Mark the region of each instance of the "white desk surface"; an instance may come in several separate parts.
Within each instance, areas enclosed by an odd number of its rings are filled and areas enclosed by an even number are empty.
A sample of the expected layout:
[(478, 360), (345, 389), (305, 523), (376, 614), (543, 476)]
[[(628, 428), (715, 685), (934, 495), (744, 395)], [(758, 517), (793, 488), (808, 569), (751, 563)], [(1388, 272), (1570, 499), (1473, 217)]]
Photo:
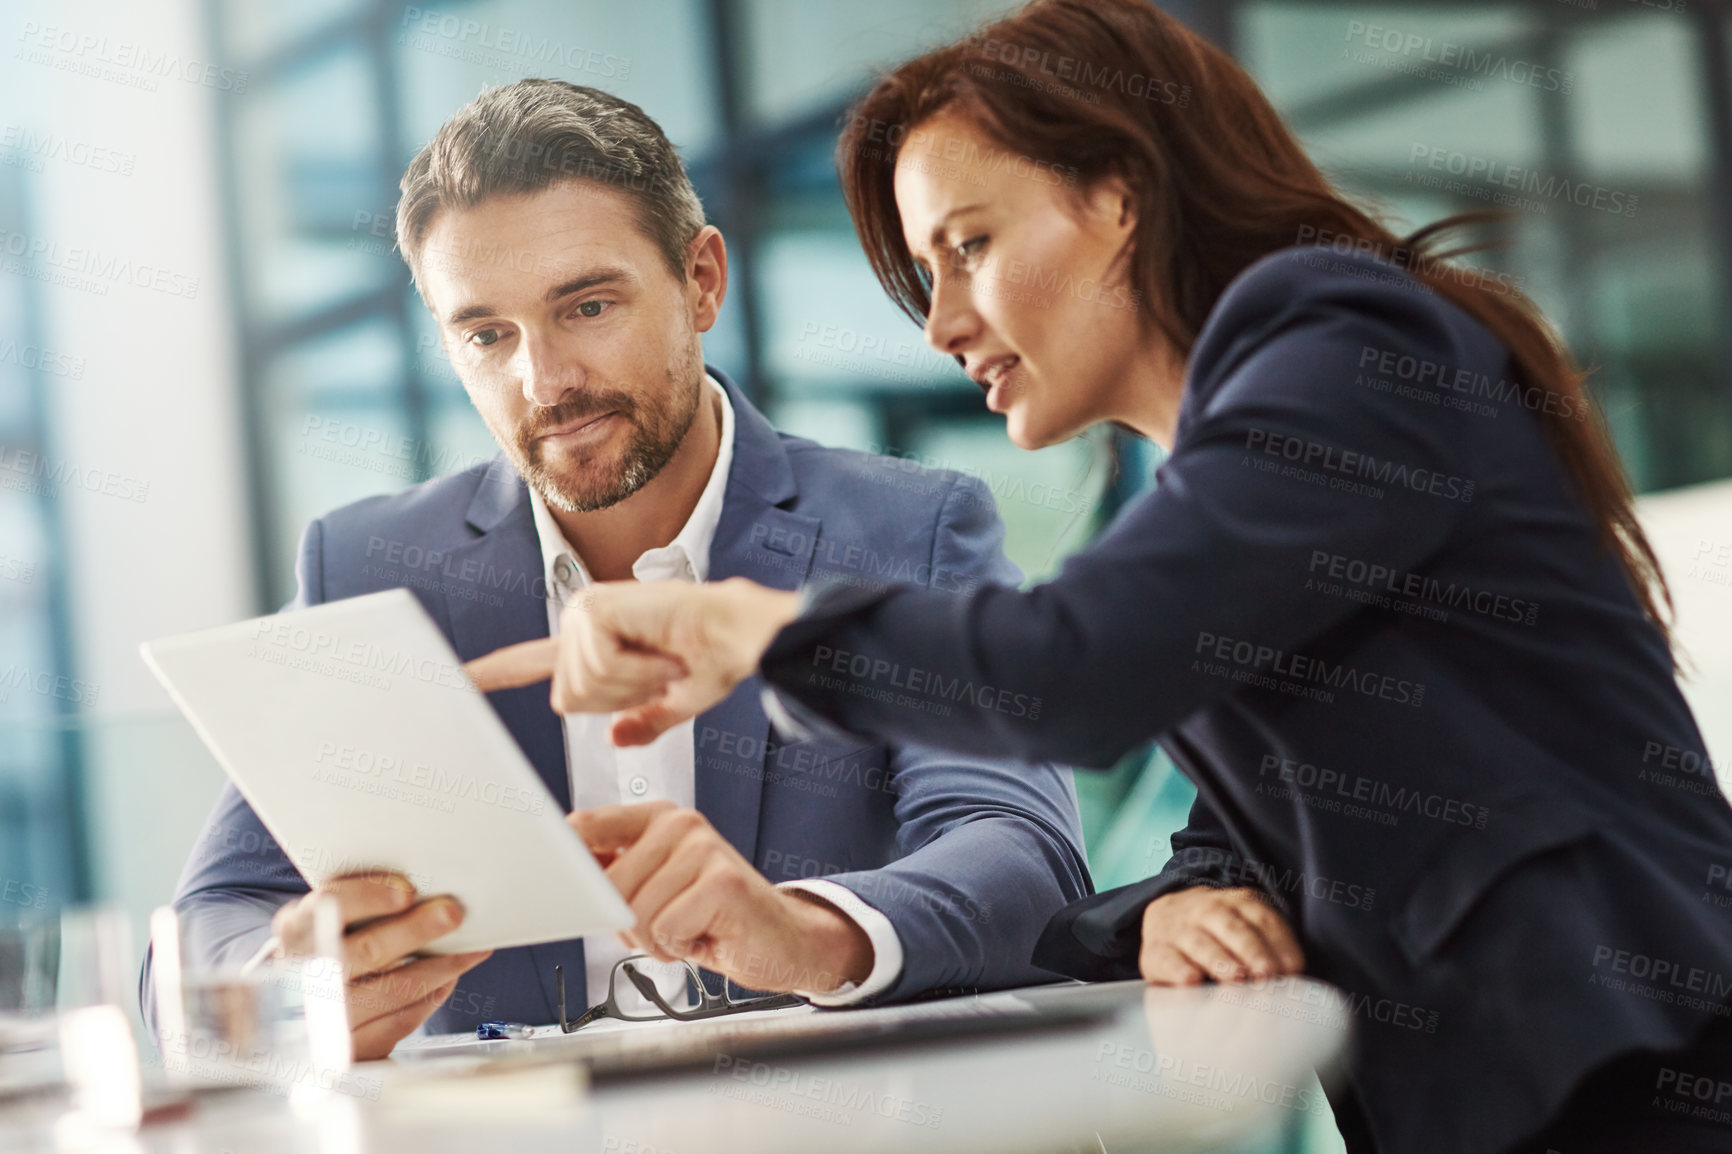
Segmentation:
[[(1191, 1150), (1233, 1144), (1273, 1130), (1296, 1112), (1321, 1113), (1328, 1109), (1310, 1076), (1335, 1068), (1348, 1038), (1350, 1016), (1335, 990), (1307, 979), (1282, 979), (1256, 986), (1150, 990), (1137, 983), (1073, 987), (1078, 996), (1122, 998), (1123, 1011), (1113, 1018), (1045, 1033), (982, 1037), (940, 1044), (734, 1063), (652, 1079), (598, 1083), (584, 1096), (547, 1092), (549, 1082), (575, 1082), (570, 1065), (542, 1066), (479, 1090), (488, 1079), (456, 1077), (442, 1085), (420, 1081), (443, 1066), (455, 1072), (475, 1063), (462, 1057), (364, 1064), (355, 1074), (386, 1076), (376, 1099), (344, 1094), (297, 1099), (250, 1089), (198, 1098), (189, 1114), (90, 1146), (104, 1154), (474, 1154), (779, 1154), (842, 1154), (871, 1151), (1091, 1152)], [(0, 1110), (0, 1151), (58, 1152), (53, 1121), (65, 1104), (37, 1099)], [(919, 1012), (892, 1007), (854, 1014)], [(1015, 995), (986, 994), (983, 1004)]]

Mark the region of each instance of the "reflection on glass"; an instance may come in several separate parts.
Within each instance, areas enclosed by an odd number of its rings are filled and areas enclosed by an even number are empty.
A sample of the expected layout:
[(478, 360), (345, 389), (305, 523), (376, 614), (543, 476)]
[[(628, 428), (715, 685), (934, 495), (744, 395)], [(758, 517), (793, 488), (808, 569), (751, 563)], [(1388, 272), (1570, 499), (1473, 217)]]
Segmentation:
[(125, 911), (109, 906), (65, 911), (61, 919), (61, 945), (58, 989), (59, 1037), (64, 1076), (71, 1090), (73, 1126), (136, 1128), (143, 1115), (143, 1093), (138, 1049), (125, 1008), (133, 959), (131, 925)]

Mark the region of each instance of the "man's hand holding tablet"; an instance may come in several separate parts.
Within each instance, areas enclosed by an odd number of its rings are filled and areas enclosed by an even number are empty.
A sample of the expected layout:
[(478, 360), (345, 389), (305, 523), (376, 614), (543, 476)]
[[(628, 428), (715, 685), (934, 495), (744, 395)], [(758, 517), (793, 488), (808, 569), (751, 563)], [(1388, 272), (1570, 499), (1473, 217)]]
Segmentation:
[(384, 1058), (403, 1037), (415, 1030), (443, 1002), (452, 996), (460, 976), (491, 955), (491, 950), (421, 957), (412, 956), (462, 923), (464, 912), (460, 903), (448, 894), (417, 902), (413, 886), (400, 875), (376, 872), (338, 878), (279, 908), (271, 925), (285, 955), (312, 954), (314, 901), (329, 896), (338, 902), (344, 927), (347, 1002), (354, 1056), (359, 1060)]

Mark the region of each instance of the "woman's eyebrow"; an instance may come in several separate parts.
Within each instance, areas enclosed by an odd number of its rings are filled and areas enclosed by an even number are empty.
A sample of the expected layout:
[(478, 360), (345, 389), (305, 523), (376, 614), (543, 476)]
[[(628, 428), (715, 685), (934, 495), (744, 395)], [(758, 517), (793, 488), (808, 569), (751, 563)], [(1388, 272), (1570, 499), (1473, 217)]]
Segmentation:
[(962, 214), (986, 207), (984, 202), (976, 202), (954, 208), (944, 214), (934, 226), (929, 237), (930, 243), (936, 246), (941, 243), (952, 219)]

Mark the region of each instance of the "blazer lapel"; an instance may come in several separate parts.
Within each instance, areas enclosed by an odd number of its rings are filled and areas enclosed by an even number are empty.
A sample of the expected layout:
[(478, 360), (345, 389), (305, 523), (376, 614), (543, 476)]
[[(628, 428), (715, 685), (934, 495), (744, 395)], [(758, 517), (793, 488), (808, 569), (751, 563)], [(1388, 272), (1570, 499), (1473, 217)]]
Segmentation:
[[(547, 586), (526, 486), (502, 454), (491, 462), (465, 513), (467, 525), (479, 535), (441, 558), (437, 571), (452, 645), (460, 660), (469, 660), (508, 644), (548, 637)], [(498, 990), (487, 1011), (494, 1018), (541, 1023), (555, 1021), (555, 965), (563, 966), (573, 1016), (586, 1006), (586, 966), (581, 938), (498, 951), (461, 984), (469, 988)], [(490, 693), (488, 699), (564, 813), (571, 807), (563, 722), (550, 708), (546, 684)], [(474, 1026), (473, 1011), (467, 1016), (440, 1011), (443, 1028), (468, 1030)]]
[[(784, 507), (793, 504), (798, 493), (793, 471), (778, 434), (725, 375), (712, 368), (708, 371), (727, 389), (735, 417), (735, 446), (722, 514), (711, 548), (709, 578), (714, 582), (738, 575), (777, 589), (797, 590), (809, 572), (821, 520)], [(749, 861), (757, 863), (758, 826), (768, 759), (769, 722), (759, 701), (764, 683), (755, 675), (739, 685), (728, 698), (697, 718), (694, 735), (696, 804), (720, 833)]]
[[(526, 487), (503, 456), (494, 459), (468, 510), (468, 522), (483, 535), (448, 554), (441, 565), (453, 643), (460, 659), (467, 661), (506, 645), (549, 636), (546, 580)], [(539, 684), (490, 694), (488, 698), (564, 812), (571, 808), (563, 723), (549, 706), (547, 685)]]

